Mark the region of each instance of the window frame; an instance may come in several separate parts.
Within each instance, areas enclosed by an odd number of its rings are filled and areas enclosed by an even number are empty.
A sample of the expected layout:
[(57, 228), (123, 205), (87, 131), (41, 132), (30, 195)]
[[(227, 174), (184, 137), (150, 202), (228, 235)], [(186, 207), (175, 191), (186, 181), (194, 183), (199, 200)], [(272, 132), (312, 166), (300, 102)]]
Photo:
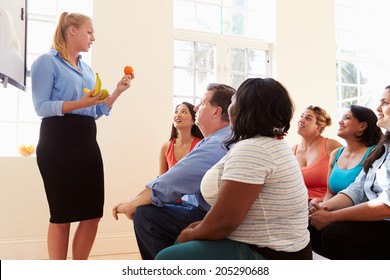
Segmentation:
[[(229, 83), (230, 68), (228, 67), (229, 63), (229, 53), (231, 48), (241, 48), (257, 50), (266, 52), (267, 59), (266, 76), (268, 77), (272, 76), (272, 44), (263, 40), (238, 36), (219, 34), (211, 33), (200, 31), (190, 30), (175, 28), (173, 41), (180, 40), (178, 41), (198, 42), (215, 44), (216, 48), (216, 81), (209, 81), (212, 82)], [(174, 88), (173, 96), (173, 100), (182, 98), (185, 99), (192, 99), (193, 104), (196, 105), (199, 100), (199, 93), (195, 92), (195, 87), (194, 90), (191, 94), (186, 96), (176, 94)], [(177, 104), (173, 104), (175, 107)]]

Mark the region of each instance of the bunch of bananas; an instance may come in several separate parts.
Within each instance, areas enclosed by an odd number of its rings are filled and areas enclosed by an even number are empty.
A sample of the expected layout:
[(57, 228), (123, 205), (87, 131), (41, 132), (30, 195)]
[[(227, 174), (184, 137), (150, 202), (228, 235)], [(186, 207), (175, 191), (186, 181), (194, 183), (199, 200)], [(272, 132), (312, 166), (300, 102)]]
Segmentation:
[[(102, 83), (100, 78), (97, 72), (96, 75), (96, 80), (94, 90), (95, 90), (92, 96), (94, 96), (98, 95), (101, 90), (101, 95), (99, 99), (102, 100), (104, 100), (109, 94), (108, 90), (106, 89), (101, 89)], [(89, 93), (91, 90), (87, 88), (83, 88), (84, 95), (85, 94), (89, 94)]]

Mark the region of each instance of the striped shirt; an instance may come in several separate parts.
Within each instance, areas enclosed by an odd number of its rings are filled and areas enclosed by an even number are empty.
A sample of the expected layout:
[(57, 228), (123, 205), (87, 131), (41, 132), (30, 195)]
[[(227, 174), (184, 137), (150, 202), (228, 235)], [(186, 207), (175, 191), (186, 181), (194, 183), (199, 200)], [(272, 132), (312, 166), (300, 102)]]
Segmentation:
[[(215, 201), (217, 192), (222, 180), (228, 180), (251, 184), (262, 184), (263, 188), (241, 225), (228, 236), (229, 239), (262, 247), (267, 247), (278, 251), (295, 252), (304, 248), (309, 242), (307, 201), (308, 197), (307, 192), (299, 165), (289, 146), (286, 141), (268, 137), (257, 137), (238, 142), (222, 159), (205, 174), (201, 184), (202, 195), (211, 206)], [(236, 206), (239, 207), (239, 201)]]

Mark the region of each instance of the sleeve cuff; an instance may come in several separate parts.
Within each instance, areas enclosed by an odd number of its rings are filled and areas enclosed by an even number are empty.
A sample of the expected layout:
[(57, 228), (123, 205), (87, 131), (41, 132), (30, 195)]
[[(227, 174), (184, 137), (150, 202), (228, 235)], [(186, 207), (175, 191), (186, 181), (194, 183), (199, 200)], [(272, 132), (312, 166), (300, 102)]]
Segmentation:
[(63, 110), (62, 111), (64, 101), (57, 101), (53, 103), (53, 111), (56, 116), (62, 116), (64, 115)]
[(378, 200), (385, 204), (386, 205), (390, 207), (390, 190), (385, 190), (378, 196)]

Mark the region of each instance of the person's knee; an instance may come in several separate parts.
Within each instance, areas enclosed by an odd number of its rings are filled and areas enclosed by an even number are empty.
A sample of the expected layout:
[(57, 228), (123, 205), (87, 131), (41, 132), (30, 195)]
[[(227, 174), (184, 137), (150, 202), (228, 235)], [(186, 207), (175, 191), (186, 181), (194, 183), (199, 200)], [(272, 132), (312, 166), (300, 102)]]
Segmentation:
[(322, 255), (325, 257), (332, 259), (336, 259), (337, 258), (338, 250), (341, 248), (345, 248), (346, 245), (345, 240), (346, 242), (345, 237), (346, 229), (343, 223), (332, 223), (323, 229), (321, 236)]
[(152, 205), (148, 205), (144, 206), (141, 206), (137, 208), (134, 214), (133, 219), (133, 223), (136, 228), (143, 224), (147, 221), (156, 217), (156, 212), (155, 214), (156, 207)]
[(172, 260), (172, 254), (170, 252), (170, 247), (169, 247), (167, 248), (166, 248), (161, 251), (156, 255), (155, 260)]
[(338, 240), (343, 233), (344, 231), (344, 227), (342, 223), (332, 223), (323, 229), (321, 237), (323, 243), (327, 243), (331, 241)]

